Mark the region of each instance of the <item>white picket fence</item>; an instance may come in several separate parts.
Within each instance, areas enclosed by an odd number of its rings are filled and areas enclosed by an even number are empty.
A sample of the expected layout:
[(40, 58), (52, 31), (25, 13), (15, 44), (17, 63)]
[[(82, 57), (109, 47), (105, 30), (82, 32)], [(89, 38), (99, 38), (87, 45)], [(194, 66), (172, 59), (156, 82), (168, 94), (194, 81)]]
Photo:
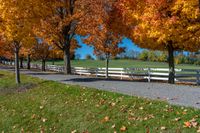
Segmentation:
[[(154, 81), (167, 81), (169, 76), (169, 69), (167, 68), (109, 68), (109, 72), (108, 70), (109, 76), (110, 78), (114, 78), (132, 80), (145, 80), (149, 82)], [(199, 85), (200, 83), (200, 70), (190, 69), (175, 69), (176, 73), (175, 78), (176, 76), (175, 81), (178, 82), (191, 83)], [(106, 68), (91, 68), (77, 67), (73, 67), (72, 69), (72, 73), (78, 75), (83, 75), (99, 77), (105, 77), (106, 75)], [(51, 71), (59, 72), (63, 72), (64, 71), (64, 67), (63, 66), (51, 65), (46, 65), (46, 70)], [(41, 69), (43, 65), (39, 64), (31, 64), (31, 68), (36, 69)], [(14, 65), (14, 63), (6, 62), (5, 63), (5, 64), (10, 65)], [(24, 67), (26, 67), (26, 64), (24, 64)]]

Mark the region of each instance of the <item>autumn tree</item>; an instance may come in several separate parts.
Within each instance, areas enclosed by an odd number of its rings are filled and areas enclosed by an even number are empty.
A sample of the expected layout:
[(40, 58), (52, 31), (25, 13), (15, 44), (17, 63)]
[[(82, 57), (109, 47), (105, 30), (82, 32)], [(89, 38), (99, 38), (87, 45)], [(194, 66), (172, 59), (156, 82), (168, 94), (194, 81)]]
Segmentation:
[(57, 46), (62, 52), (63, 50), (64, 68), (64, 72), (67, 74), (71, 74), (71, 69), (70, 56), (71, 58), (70, 51), (71, 47), (75, 46), (72, 46), (72, 42), (76, 40), (75, 36), (81, 29), (78, 28), (84, 23), (80, 23), (83, 21), (81, 17), (85, 17), (85, 9), (87, 9), (86, 3), (88, 3), (87, 1), (79, 0), (56, 0), (54, 1), (52, 0), (49, 9), (52, 13), (47, 17), (43, 19), (42, 19), (41, 23), (41, 27), (40, 27), (36, 29), (37, 35), (45, 40), (50, 44)]
[(84, 40), (84, 43), (88, 44), (94, 47), (94, 52), (97, 56), (102, 55), (104, 55), (106, 60), (106, 78), (110, 77), (109, 76), (108, 70), (109, 68), (109, 61), (111, 57), (115, 57), (118, 54), (124, 51), (124, 48), (120, 48), (119, 45), (122, 39), (122, 35), (121, 37), (120, 34), (117, 33), (112, 31), (111, 28), (111, 24), (109, 16), (111, 11), (113, 7), (114, 1), (104, 0), (105, 1), (101, 1), (98, 5), (99, 10), (97, 14), (96, 18), (98, 21), (94, 27), (94, 31), (90, 33), (88, 37)]
[(47, 60), (49, 56), (52, 51), (52, 47), (48, 44), (43, 42), (44, 43), (38, 43), (35, 45), (34, 46), (32, 52), (32, 57), (36, 60), (41, 60), (42, 62), (42, 71), (46, 71), (46, 60)]
[(45, 1), (34, 0), (36, 1), (28, 0), (14, 0), (16, 1), (10, 0), (0, 0), (0, 19), (1, 17), (0, 29), (6, 42), (12, 45), (15, 57), (15, 63), (16, 83), (19, 84), (20, 82), (20, 77), (19, 60), (19, 56), (20, 50), (23, 46), (32, 44), (30, 43), (35, 40), (35, 37), (32, 31), (33, 25), (38, 21), (41, 16), (43, 10), (40, 10), (44, 7), (42, 5), (48, 1), (43, 0)]
[[(150, 49), (155, 50), (160, 50), (164, 51), (167, 50), (169, 58), (169, 83), (175, 83), (175, 79), (174, 51), (179, 50), (195, 51), (199, 49), (200, 45), (199, 40), (200, 29), (199, 31), (200, 26), (198, 21), (199, 17), (199, 5), (198, 1), (194, 0), (186, 1), (188, 0), (150, 0), (144, 1), (146, 0), (140, 2), (136, 0), (128, 0), (126, 1), (120, 0), (116, 8), (117, 9), (122, 10), (121, 20), (121, 25), (125, 26), (129, 28), (128, 32), (121, 30), (121, 32), (133, 40), (137, 44), (141, 47)], [(137, 6), (129, 3), (135, 3), (138, 2)], [(129, 19), (126, 19), (129, 16)]]
[(90, 34), (93, 34), (99, 25), (100, 21), (98, 18), (101, 14), (102, 7), (100, 6), (103, 2), (103, 0), (56, 0), (58, 1), (53, 1), (49, 9), (51, 11), (51, 15), (48, 17), (44, 18), (41, 22), (41, 27), (39, 27), (38, 33), (37, 35), (46, 40), (51, 44), (55, 45), (63, 52), (64, 58), (63, 56), (64, 62), (64, 70), (66, 74), (70, 74), (71, 72), (70, 54), (70, 50), (73, 46), (72, 42), (77, 40), (76, 39), (76, 35), (85, 36), (90, 36)]
[(125, 48), (119, 47), (119, 43), (121, 42), (122, 38), (116, 34), (115, 34), (107, 29), (106, 30), (105, 24), (101, 24), (99, 28), (100, 28), (98, 33), (97, 31), (94, 35), (90, 35), (90, 36), (87, 41), (86, 39), (85, 42), (86, 43), (94, 47), (94, 54), (96, 54), (98, 56), (103, 55), (105, 57), (106, 61), (106, 78), (110, 77), (109, 76), (109, 61), (111, 57), (114, 57), (119, 54), (123, 52)]

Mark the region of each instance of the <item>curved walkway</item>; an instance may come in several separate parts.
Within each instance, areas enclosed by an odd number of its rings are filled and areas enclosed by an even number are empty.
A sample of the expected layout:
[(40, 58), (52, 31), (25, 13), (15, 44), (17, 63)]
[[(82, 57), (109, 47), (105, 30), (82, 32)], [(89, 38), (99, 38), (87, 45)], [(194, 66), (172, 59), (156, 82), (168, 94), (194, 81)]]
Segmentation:
[[(136, 82), (130, 81), (110, 80), (106, 80), (99, 78), (88, 77), (84, 76), (72, 75), (67, 75), (67, 76), (62, 74), (51, 72), (42, 72), (34, 71), (22, 70), (22, 73), (25, 74), (35, 77), (42, 78), (42, 79), (56, 81), (67, 84), (79, 85), (87, 87), (95, 88), (108, 91), (116, 92), (124, 94), (142, 97), (152, 99), (157, 99), (166, 101), (172, 104), (191, 107), (200, 108), (200, 87), (190, 86), (175, 85), (171, 85), (163, 83), (152, 83)], [(0, 66), (0, 70), (8, 70), (13, 71), (13, 69), (12, 68), (4, 67)]]

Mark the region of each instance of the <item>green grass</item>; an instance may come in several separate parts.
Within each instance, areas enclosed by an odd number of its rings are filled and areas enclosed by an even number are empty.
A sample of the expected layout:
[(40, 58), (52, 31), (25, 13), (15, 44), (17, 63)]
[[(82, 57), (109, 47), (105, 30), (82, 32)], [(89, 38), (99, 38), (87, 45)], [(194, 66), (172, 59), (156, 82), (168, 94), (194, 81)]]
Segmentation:
[[(165, 102), (155, 101), (108, 92), (101, 91), (78, 86), (72, 86), (50, 81), (46, 81), (22, 75), (22, 85), (18, 86), (14, 84), (14, 76), (12, 73), (0, 71), (0, 132), (42, 132), (70, 132), (75, 130), (79, 133), (85, 132), (94, 133), (111, 133), (115, 131), (120, 132), (120, 128), (124, 126), (128, 129), (125, 131), (130, 133), (139, 132), (143, 133), (149, 131), (153, 133), (167, 132), (171, 133), (176, 132), (181, 132), (185, 133), (192, 132), (196, 132), (198, 128), (187, 128), (183, 127), (184, 123), (194, 118), (199, 123), (200, 110), (169, 105)], [(161, 127), (166, 127), (166, 130), (161, 130)], [(181, 120), (175, 121), (175, 119), (180, 117)], [(111, 128), (114, 124), (116, 128)]]
[[(152, 62), (146, 61), (130, 60), (111, 60), (110, 63), (110, 67), (119, 68), (134, 68), (132, 67), (141, 68), (145, 68), (149, 67), (154, 68), (167, 68), (168, 66), (168, 64), (164, 62)], [(73, 61), (72, 62), (72, 66), (77, 67), (95, 67), (93, 68), (100, 67), (105, 67), (105, 63), (104, 61), (96, 60), (75, 60)], [(182, 64), (180, 65), (176, 65), (176, 68), (189, 69), (200, 69), (200, 66), (187, 64)], [(57, 61), (56, 60), (55, 65), (63, 65), (63, 61)], [(48, 64), (52, 64), (52, 62), (47, 62)], [(39, 62), (33, 62), (36, 63), (41, 63)]]

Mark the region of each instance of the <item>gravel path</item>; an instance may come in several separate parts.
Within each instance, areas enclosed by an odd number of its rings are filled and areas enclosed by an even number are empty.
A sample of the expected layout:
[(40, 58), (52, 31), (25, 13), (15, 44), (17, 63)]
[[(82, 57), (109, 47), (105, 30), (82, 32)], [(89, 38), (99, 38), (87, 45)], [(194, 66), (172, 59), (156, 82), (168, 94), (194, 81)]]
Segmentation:
[[(95, 88), (108, 91), (116, 92), (124, 94), (142, 97), (152, 99), (157, 99), (166, 101), (172, 104), (191, 107), (200, 108), (200, 87), (190, 86), (175, 85), (171, 85), (163, 83), (150, 83), (136, 82), (130, 81), (110, 80), (106, 80), (98, 78), (89, 77), (74, 75), (66, 75), (50, 72), (40, 72), (34, 71), (22, 70), (22, 73), (47, 80), (57, 81), (63, 83), (68, 84), (79, 85), (87, 87)], [(0, 70), (9, 70), (13, 71), (13, 69), (9, 69), (4, 67), (0, 67)]]

